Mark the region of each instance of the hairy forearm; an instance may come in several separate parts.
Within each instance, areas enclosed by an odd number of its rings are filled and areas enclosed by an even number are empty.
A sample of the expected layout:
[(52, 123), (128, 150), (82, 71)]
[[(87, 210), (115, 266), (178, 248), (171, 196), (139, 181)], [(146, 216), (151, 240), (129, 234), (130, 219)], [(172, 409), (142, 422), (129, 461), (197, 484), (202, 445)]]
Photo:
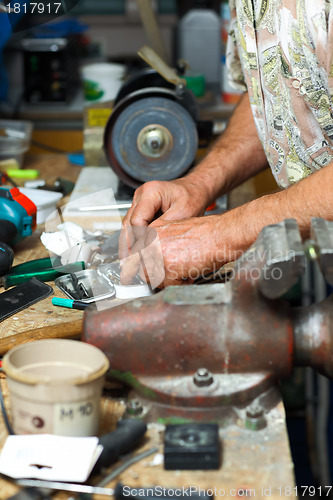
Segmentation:
[(220, 217), (224, 228), (228, 224), (229, 239), (231, 243), (230, 250), (243, 250), (249, 247), (256, 239), (261, 229), (266, 225), (278, 223), (288, 218), (294, 218), (298, 223), (303, 238), (308, 238), (310, 234), (310, 226), (312, 217), (322, 217), (328, 220), (333, 220), (333, 163), (304, 179), (286, 190), (262, 197), (235, 209)]
[[(159, 286), (166, 286), (191, 282), (199, 276), (220, 267), (229, 261), (238, 259), (255, 241), (264, 226), (281, 222), (286, 218), (295, 218), (300, 228), (303, 239), (309, 237), (311, 220), (314, 217), (321, 217), (333, 221), (333, 163), (285, 190), (262, 197), (223, 214), (204, 217), (177, 218), (167, 219), (162, 217), (153, 222), (148, 229), (153, 232), (143, 238), (143, 246), (148, 247), (153, 240), (159, 244), (152, 246), (154, 251), (149, 261), (152, 276), (159, 276)], [(137, 272), (140, 261), (137, 256), (122, 268), (122, 280), (124, 284), (129, 284)]]
[(267, 160), (261, 144), (259, 140), (250, 105), (248, 95), (246, 92), (242, 97), (240, 102), (236, 108), (225, 131), (209, 153), (191, 173), (186, 177), (189, 182), (199, 183), (206, 187), (210, 202), (214, 201), (217, 197), (229, 191), (244, 181), (267, 167)]

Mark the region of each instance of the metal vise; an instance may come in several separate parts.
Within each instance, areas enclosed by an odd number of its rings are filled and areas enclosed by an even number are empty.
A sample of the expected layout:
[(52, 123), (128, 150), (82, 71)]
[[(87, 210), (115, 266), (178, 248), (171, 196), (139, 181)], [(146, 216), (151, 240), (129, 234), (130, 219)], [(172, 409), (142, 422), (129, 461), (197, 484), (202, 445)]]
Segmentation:
[(136, 392), (136, 404), (132, 404), (132, 413), (156, 419), (159, 415), (200, 420), (219, 420), (222, 425), (234, 422), (243, 409), (259, 405), (267, 411), (277, 403), (276, 382), (290, 374), (293, 366), (310, 366), (328, 377), (333, 377), (333, 319), (332, 296), (320, 303), (306, 308), (293, 308), (280, 298), (297, 280), (304, 271), (307, 253), (319, 261), (323, 273), (328, 282), (333, 284), (333, 223), (320, 219), (312, 219), (312, 241), (303, 245), (296, 221), (289, 219), (281, 223), (265, 227), (254, 244), (235, 264), (232, 274), (226, 283), (219, 283), (168, 288), (148, 298), (135, 300), (111, 309), (101, 311), (89, 310), (85, 314), (83, 340), (100, 348), (109, 358), (112, 375), (130, 385)]

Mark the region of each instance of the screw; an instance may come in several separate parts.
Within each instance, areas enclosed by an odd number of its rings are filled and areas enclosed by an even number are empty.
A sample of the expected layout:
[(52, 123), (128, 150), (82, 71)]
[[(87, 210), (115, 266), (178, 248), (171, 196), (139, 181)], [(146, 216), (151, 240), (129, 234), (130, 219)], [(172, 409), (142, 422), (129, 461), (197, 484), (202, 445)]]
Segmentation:
[(196, 386), (201, 387), (205, 387), (210, 386), (213, 382), (214, 381), (213, 376), (211, 372), (205, 368), (199, 368), (195, 374), (193, 378), (193, 381)]
[(143, 409), (143, 408), (139, 400), (137, 399), (132, 399), (128, 401), (126, 405), (126, 412), (129, 414), (134, 415), (138, 415), (142, 413)]

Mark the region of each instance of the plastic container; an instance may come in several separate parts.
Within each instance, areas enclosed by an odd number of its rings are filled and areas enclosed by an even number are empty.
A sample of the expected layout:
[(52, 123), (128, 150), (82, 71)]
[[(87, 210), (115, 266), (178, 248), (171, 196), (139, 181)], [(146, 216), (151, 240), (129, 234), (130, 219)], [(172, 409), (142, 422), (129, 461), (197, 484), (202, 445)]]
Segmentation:
[(109, 63), (96, 63), (81, 67), (81, 74), (83, 82), (84, 94), (86, 103), (101, 102), (111, 101), (115, 99), (120, 88), (121, 88), (126, 71), (126, 66), (121, 64)]
[(0, 120), (0, 161), (11, 159), (15, 159), (21, 169), (23, 162), (23, 154), (29, 149), (30, 145), (33, 128), (32, 122), (28, 121)]
[(3, 368), (7, 377), (11, 406), (12, 424), (14, 432), (18, 434), (28, 434), (47, 433), (71, 436), (92, 436), (98, 434), (100, 400), (104, 377), (109, 365), (107, 358), (99, 349), (86, 343), (72, 340), (53, 339), (35, 341), (18, 346), (10, 350), (3, 359)]
[(36, 205), (37, 209), (37, 214), (36, 221), (37, 225), (45, 222), (47, 218), (54, 214), (55, 216), (59, 214), (56, 211), (56, 205), (58, 201), (63, 197), (62, 193), (44, 190), (38, 189), (23, 188), (19, 187), (20, 191), (32, 201)]
[(189, 73), (184, 76), (184, 77), (187, 83), (187, 88), (192, 90), (192, 91), (196, 97), (203, 97), (205, 93), (205, 77), (202, 75), (197, 75)]
[(220, 95), (220, 71), (221, 49), (220, 19), (217, 13), (213, 10), (202, 8), (195, 8), (186, 13), (181, 20), (179, 24), (178, 41), (179, 48), (178, 53), (179, 58), (183, 59), (188, 62), (191, 72), (200, 74), (204, 76), (207, 90), (212, 90), (216, 95)]
[(230, 24), (230, 20), (231, 20), (229, 4), (227, 0), (224, 0), (221, 5), (221, 31), (222, 51), (223, 53), (221, 57), (221, 91), (222, 101), (227, 104), (236, 104), (239, 100), (243, 93), (243, 92), (234, 88), (229, 81), (229, 74), (228, 69), (226, 63), (226, 54), (228, 35)]

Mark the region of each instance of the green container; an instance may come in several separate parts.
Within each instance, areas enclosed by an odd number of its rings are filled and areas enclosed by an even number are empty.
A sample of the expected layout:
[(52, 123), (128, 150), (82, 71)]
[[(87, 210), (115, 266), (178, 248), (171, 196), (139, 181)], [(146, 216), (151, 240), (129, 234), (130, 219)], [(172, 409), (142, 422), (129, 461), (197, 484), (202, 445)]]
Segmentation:
[(185, 79), (187, 83), (187, 88), (191, 89), (196, 97), (200, 97), (204, 96), (205, 92), (205, 79), (204, 75), (188, 75), (190, 76), (185, 76)]

